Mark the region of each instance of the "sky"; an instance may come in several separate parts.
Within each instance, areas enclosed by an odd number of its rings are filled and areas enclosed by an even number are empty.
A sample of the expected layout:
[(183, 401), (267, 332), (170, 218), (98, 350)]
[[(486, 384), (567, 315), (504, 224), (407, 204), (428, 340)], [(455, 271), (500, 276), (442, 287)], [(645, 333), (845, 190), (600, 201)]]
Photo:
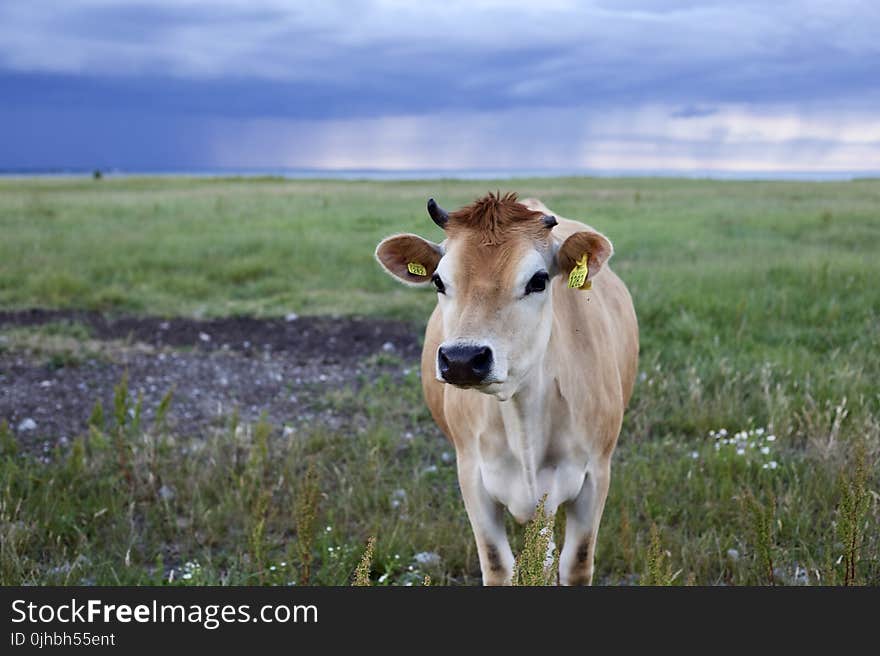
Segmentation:
[(880, 2), (789, 0), (769, 2), (498, 0), (389, 1), (197, 0), (0, 0), (0, 170), (116, 168), (133, 171), (215, 169), (416, 169), (730, 171), (880, 171)]

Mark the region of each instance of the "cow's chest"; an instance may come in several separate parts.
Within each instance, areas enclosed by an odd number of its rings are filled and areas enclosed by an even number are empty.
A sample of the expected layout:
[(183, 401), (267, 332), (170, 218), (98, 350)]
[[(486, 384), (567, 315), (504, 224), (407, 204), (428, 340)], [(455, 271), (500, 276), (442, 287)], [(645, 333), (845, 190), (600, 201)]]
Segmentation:
[(484, 487), (495, 500), (504, 505), (519, 522), (528, 521), (533, 515), (536, 507), (542, 497), (547, 496), (545, 507), (547, 512), (554, 512), (560, 504), (575, 498), (581, 489), (589, 462), (588, 453), (583, 444), (583, 437), (565, 432), (558, 432), (550, 435), (538, 436), (532, 435), (524, 441), (519, 436), (501, 433), (482, 435), (480, 441), (479, 465)]

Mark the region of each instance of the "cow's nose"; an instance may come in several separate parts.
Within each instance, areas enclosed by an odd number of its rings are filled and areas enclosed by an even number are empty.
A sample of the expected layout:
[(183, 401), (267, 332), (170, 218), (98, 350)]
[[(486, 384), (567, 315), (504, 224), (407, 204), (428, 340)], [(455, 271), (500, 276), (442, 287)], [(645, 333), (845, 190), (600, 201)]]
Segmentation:
[(446, 382), (461, 385), (475, 385), (483, 382), (490, 373), (493, 363), (492, 349), (487, 346), (461, 345), (451, 345), (453, 346), (440, 347), (438, 351), (438, 366), (440, 374)]

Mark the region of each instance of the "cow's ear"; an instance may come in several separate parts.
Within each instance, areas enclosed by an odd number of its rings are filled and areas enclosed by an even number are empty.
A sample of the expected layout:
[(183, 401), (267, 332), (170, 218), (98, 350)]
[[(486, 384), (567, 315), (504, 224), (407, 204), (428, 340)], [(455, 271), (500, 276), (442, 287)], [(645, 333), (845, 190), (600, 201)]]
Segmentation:
[(579, 288), (584, 289), (589, 289), (587, 282), (599, 274), (603, 266), (613, 253), (613, 247), (611, 243), (605, 236), (598, 232), (590, 230), (576, 232), (571, 235), (562, 243), (557, 252), (556, 258), (560, 273), (571, 280), (576, 279), (578, 275), (572, 276), (572, 271), (585, 263), (588, 273)]
[(413, 234), (399, 234), (387, 238), (380, 242), (375, 252), (376, 258), (386, 271), (407, 284), (417, 286), (429, 283), (434, 272), (443, 254), (442, 247)]

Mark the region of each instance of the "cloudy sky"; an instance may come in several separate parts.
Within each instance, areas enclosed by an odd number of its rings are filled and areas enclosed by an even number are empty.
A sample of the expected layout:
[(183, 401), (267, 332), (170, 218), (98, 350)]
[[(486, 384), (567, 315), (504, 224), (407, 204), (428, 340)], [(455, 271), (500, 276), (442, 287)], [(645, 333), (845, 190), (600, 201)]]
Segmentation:
[(456, 169), (549, 169), (779, 171), (880, 171), (880, 2), (785, 0), (775, 2), (606, 0), (579, 2), (563, 0), (443, 0), (439, 2), (398, 1), (192, 0), (1, 0), (0, 5), (0, 169), (68, 167), (116, 167), (129, 170), (176, 170), (205, 168)]

